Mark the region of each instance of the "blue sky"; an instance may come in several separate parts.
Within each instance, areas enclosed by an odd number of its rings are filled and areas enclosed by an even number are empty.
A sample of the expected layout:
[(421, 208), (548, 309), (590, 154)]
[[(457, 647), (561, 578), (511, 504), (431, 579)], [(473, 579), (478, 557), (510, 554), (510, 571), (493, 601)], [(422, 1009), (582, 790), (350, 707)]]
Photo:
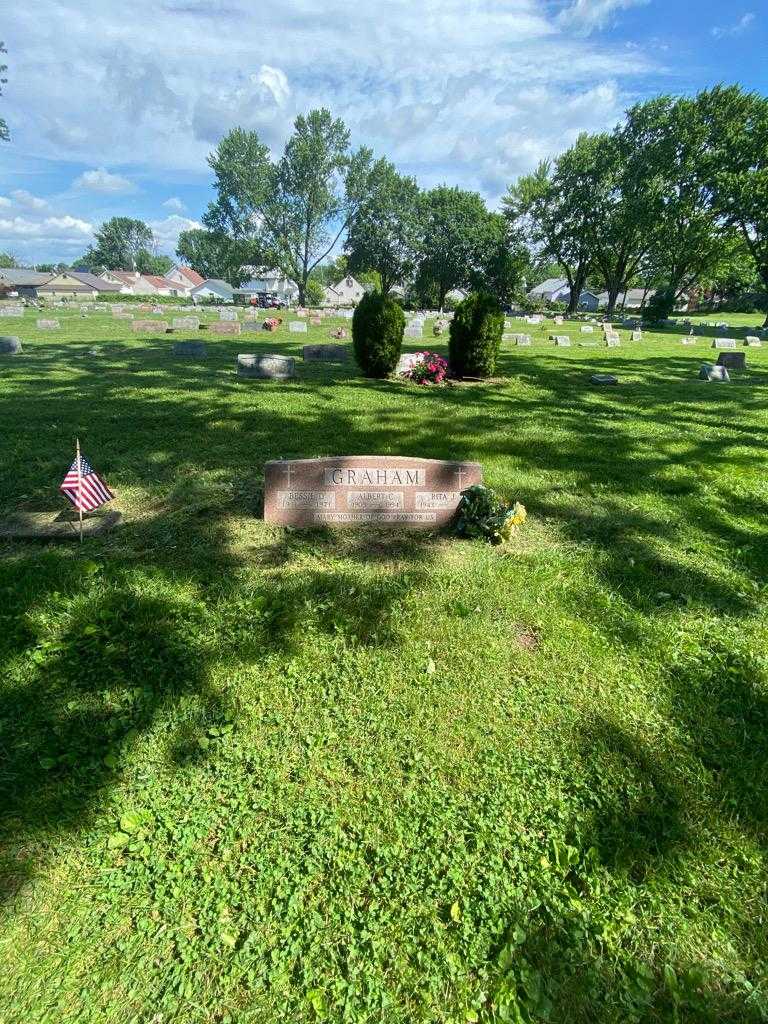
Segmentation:
[(0, 247), (27, 262), (73, 259), (84, 251), (100, 221), (118, 213), (143, 218), (153, 226), (161, 250), (172, 255), (178, 231), (197, 224), (211, 195), (206, 156), (226, 130), (238, 124), (256, 130), (278, 151), (297, 113), (324, 104), (349, 124), (355, 144), (367, 143), (426, 187), (444, 182), (478, 190), (494, 205), (514, 178), (569, 145), (580, 131), (609, 128), (629, 104), (660, 92), (690, 93), (722, 81), (768, 93), (768, 11), (763, 0), (428, 0), (382, 0), (373, 4), (344, 0), (287, 0), (271, 5), (242, 0), (37, 1), (13, 5), (0, 30), (7, 46), (8, 80), (0, 106), (12, 134), (11, 143), (0, 145)]

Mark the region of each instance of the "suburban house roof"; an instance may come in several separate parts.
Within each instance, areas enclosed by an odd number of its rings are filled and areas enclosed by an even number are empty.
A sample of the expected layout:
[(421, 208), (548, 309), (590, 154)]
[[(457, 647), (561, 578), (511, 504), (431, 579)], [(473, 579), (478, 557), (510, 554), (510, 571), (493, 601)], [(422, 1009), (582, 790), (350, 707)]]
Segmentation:
[(167, 278), (159, 276), (146, 274), (142, 274), (141, 279), (150, 283), (154, 287), (160, 289), (169, 289), (173, 284)]
[[(119, 292), (121, 286), (104, 280), (89, 272), (66, 271), (49, 278), (47, 283), (39, 287), (43, 291), (50, 291), (65, 290), (75, 292), (97, 291), (102, 292)], [(69, 284), (68, 279), (74, 279), (76, 284)], [(53, 284), (63, 278), (59, 284)]]
[(52, 279), (53, 274), (33, 271), (21, 268), (9, 268), (0, 270), (0, 281), (10, 285), (21, 287), (35, 287), (43, 284), (47, 281)]
[(70, 273), (70, 276), (74, 277), (83, 283), (92, 287), (100, 291), (118, 291), (121, 286), (103, 280), (90, 272), (83, 272), (75, 271)]
[(234, 290), (228, 282), (220, 279), (205, 279), (202, 283), (193, 290), (193, 292), (206, 287), (212, 290), (221, 291), (227, 294), (232, 294)]
[(141, 275), (134, 271), (112, 270), (106, 270), (101, 273), (105, 276), (107, 274), (126, 284), (131, 284), (140, 279)]
[(542, 282), (528, 292), (528, 297), (536, 297), (554, 293), (568, 287), (568, 281), (564, 278), (552, 278)]
[[(626, 293), (620, 292), (617, 298), (617, 306), (624, 304), (628, 305), (639, 306), (645, 301), (646, 303), (655, 295), (656, 289), (630, 288)], [(600, 293), (598, 297), (601, 303), (607, 304), (608, 300), (608, 291)]]
[(198, 286), (203, 283), (205, 279), (197, 272), (191, 268), (180, 265), (176, 265), (171, 269), (175, 270), (185, 278), (186, 278), (190, 285), (194, 287)]

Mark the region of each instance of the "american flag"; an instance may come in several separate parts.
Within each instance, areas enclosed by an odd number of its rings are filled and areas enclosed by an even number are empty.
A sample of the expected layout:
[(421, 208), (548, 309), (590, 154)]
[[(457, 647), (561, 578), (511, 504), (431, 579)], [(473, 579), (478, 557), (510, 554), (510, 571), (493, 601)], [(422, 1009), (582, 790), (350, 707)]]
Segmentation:
[[(100, 477), (92, 468), (85, 458), (78, 456), (72, 464), (59, 489), (79, 511), (86, 512), (93, 511), (113, 499), (114, 495)], [(78, 495), (78, 460), (80, 468), (80, 490)]]

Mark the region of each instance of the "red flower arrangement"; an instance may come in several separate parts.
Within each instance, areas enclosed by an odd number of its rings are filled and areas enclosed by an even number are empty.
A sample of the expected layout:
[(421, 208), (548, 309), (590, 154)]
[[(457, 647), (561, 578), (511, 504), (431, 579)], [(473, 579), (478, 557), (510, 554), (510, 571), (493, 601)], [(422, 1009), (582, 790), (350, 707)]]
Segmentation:
[(408, 369), (403, 375), (415, 383), (422, 384), (437, 384), (442, 383), (446, 376), (448, 369), (448, 362), (436, 353), (426, 351), (420, 354), (421, 359)]

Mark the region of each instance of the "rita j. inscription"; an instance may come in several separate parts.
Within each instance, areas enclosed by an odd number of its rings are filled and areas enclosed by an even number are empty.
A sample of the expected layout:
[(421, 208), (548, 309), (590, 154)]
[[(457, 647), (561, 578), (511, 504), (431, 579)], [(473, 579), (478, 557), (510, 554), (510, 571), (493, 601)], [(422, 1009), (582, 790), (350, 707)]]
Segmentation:
[(449, 461), (380, 455), (376, 456), (353, 456), (268, 462), (265, 467), (265, 521), (294, 527), (384, 525), (396, 527), (434, 529), (451, 522), (460, 500), (460, 492), (471, 485), (482, 482), (482, 466), (478, 463)]

